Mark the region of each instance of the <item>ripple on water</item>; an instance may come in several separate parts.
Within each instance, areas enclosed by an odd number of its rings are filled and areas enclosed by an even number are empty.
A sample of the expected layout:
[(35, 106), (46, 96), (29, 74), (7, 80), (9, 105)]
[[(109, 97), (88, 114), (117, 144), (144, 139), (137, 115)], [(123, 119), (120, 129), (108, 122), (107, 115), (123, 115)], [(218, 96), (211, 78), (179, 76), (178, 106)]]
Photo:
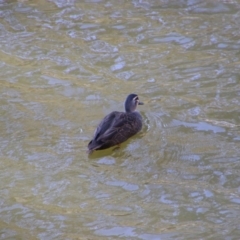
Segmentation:
[[(239, 89), (239, 41), (239, 4), (234, 1), (64, 1), (40, 1), (36, 4), (30, 1), (1, 1), (0, 62), (1, 79), (0, 84), (0, 150), (0, 177), (1, 181), (0, 194), (0, 220), (1, 237), (21, 239), (76, 239), (80, 237), (90, 239), (238, 239), (240, 235), (239, 226), (239, 154)], [(124, 143), (118, 150), (110, 149), (97, 152), (90, 156), (86, 155), (87, 145), (100, 119), (113, 110), (123, 110), (122, 103), (129, 92), (137, 92), (145, 105), (138, 108), (143, 117), (144, 124), (141, 132)]]

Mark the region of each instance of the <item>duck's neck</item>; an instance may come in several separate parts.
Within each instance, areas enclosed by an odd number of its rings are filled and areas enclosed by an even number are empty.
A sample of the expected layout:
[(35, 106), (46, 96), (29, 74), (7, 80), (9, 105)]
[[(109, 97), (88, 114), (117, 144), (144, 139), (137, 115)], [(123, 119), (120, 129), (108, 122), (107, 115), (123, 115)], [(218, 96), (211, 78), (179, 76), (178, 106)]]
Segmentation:
[(131, 109), (125, 108), (125, 112), (127, 113), (131, 113), (133, 111), (129, 110)]
[(131, 109), (131, 107), (129, 105), (125, 104), (125, 111), (126, 113), (130, 113), (134, 111), (135, 110)]

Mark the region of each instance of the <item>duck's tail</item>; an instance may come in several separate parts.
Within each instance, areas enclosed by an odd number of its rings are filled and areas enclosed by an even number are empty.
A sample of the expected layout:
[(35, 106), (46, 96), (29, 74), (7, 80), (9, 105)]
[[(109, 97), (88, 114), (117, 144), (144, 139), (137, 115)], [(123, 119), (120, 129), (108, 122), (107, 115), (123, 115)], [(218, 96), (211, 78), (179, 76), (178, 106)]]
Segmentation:
[(98, 145), (100, 144), (95, 140), (91, 140), (88, 145), (88, 149), (87, 153), (90, 154), (95, 150), (96, 150), (102, 145)]

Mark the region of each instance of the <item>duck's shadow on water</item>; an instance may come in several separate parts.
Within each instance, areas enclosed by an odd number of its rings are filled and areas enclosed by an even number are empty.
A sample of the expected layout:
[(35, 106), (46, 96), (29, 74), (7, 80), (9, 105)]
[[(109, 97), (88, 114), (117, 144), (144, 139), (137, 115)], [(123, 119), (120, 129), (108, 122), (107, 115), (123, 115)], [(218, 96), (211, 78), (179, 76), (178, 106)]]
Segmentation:
[(95, 151), (90, 154), (88, 154), (88, 159), (91, 160), (95, 160), (100, 159), (106, 157), (110, 157), (110, 156), (114, 158), (120, 158), (126, 156), (126, 149), (128, 145), (131, 140), (127, 140), (126, 142), (122, 143), (119, 147), (117, 146), (112, 147), (107, 149)]
[(104, 150), (93, 151), (91, 154), (86, 153), (88, 154), (88, 159), (91, 160), (99, 159), (100, 158), (110, 156), (114, 153), (113, 152), (114, 147), (112, 147), (112, 148)]

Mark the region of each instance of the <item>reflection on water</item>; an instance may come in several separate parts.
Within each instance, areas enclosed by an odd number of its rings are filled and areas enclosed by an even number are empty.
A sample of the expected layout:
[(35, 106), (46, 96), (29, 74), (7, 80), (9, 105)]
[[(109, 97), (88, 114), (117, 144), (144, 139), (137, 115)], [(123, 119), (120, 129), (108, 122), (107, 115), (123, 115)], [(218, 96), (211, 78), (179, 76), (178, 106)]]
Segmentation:
[[(240, 195), (239, 188), (240, 123), (239, 118), (240, 93), (239, 60), (239, 3), (235, 1), (95, 1), (54, 1), (2, 1), (0, 13), (0, 58), (1, 84), (0, 91), (0, 163), (1, 196), (0, 203), (0, 239), (198, 239), (240, 239), (239, 214)], [(136, 92), (145, 104), (140, 110), (145, 123), (141, 132), (121, 145), (120, 149), (109, 149), (97, 152), (89, 157), (86, 153), (88, 143), (96, 126), (105, 115), (115, 110), (122, 111), (125, 95)]]

